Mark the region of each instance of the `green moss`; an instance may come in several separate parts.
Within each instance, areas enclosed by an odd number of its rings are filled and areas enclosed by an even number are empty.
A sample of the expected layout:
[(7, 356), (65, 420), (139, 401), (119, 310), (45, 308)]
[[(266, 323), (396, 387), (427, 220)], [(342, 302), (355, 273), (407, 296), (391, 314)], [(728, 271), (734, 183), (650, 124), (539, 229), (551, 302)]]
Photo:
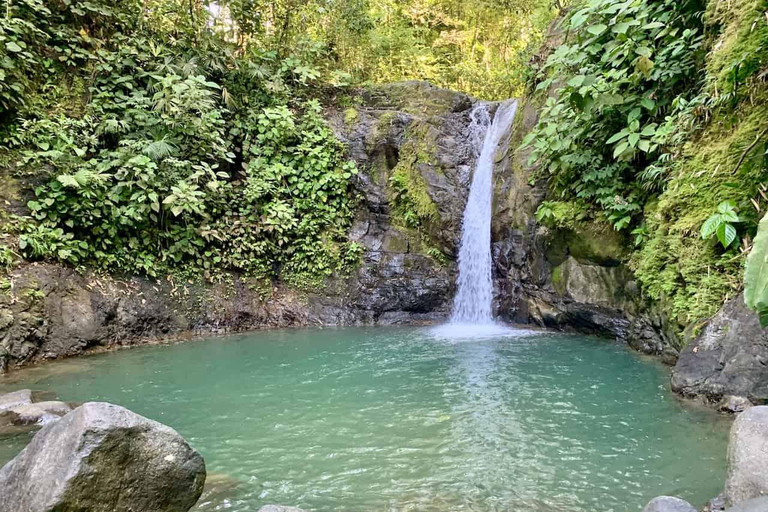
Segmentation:
[(394, 217), (399, 224), (408, 228), (425, 230), (429, 235), (439, 228), (439, 211), (436, 204), (429, 194), (428, 187), (419, 170), (420, 164), (433, 164), (436, 145), (429, 126), (418, 123), (408, 129), (406, 142), (401, 147), (399, 160), (392, 172), (390, 180)]
[(566, 282), (565, 273), (563, 268), (566, 263), (563, 263), (556, 267), (552, 270), (551, 279), (552, 284), (558, 294), (561, 296), (565, 295), (566, 289)]
[(764, 70), (768, 62), (768, 21), (765, 14), (768, 10), (768, 0), (734, 0), (727, 2), (710, 1), (706, 13), (706, 21), (713, 31), (719, 30), (719, 36), (708, 58), (707, 65), (707, 72), (710, 78), (710, 88), (714, 94), (734, 92), (741, 87), (748, 90), (750, 82), (755, 81), (755, 75)]
[(460, 93), (432, 86), (426, 82), (410, 81), (372, 86), (368, 89), (369, 103), (373, 106), (389, 108), (394, 108), (398, 110), (420, 116), (441, 116), (453, 111), (460, 102), (469, 99)]
[(353, 124), (359, 119), (359, 114), (358, 110), (353, 107), (348, 107), (344, 112), (344, 118), (345, 122), (348, 126)]
[[(715, 313), (727, 297), (735, 295), (741, 286), (742, 263), (739, 253), (734, 250), (726, 252), (712, 240), (701, 240), (700, 228), (721, 201), (730, 200), (736, 204), (742, 221), (738, 226), (740, 236), (753, 236), (758, 218), (750, 200), (759, 197), (758, 188), (766, 180), (765, 142), (761, 143), (751, 151), (747, 150), (768, 125), (768, 104), (762, 102), (755, 105), (745, 106), (733, 115), (722, 116), (712, 121), (697, 139), (688, 143), (682, 159), (675, 165), (675, 174), (657, 201), (646, 208), (645, 217), (650, 238), (633, 260), (636, 275), (645, 290), (652, 298), (663, 301), (667, 310), (684, 326), (697, 322)], [(743, 164), (735, 168), (744, 154)]]

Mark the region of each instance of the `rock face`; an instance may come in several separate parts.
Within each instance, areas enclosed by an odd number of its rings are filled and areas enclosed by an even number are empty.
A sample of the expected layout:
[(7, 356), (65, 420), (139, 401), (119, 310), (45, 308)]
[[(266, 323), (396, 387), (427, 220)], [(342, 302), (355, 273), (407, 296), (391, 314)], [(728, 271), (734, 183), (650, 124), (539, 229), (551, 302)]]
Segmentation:
[(202, 457), (185, 442), (174, 430), (117, 406), (104, 403), (86, 403), (55, 423), (44, 427), (20, 454), (0, 470), (0, 487), (3, 491), (0, 512), (31, 512), (87, 510), (93, 512), (132, 512), (136, 511), (185, 512), (193, 506), (201, 494), (205, 479), (205, 467)]
[(653, 499), (643, 508), (642, 512), (697, 512), (697, 510), (688, 502), (679, 498), (666, 496), (661, 496)]
[(733, 424), (730, 435), (728, 451), (728, 470), (724, 493), (727, 506), (737, 505), (754, 498), (768, 497), (768, 436), (768, 406), (757, 406), (749, 409), (738, 416)]
[(722, 308), (709, 322), (700, 336), (687, 346), (682, 352), (672, 375), (672, 390), (687, 396), (701, 396), (717, 404), (726, 394), (745, 397), (755, 404), (768, 403), (768, 329), (761, 329), (757, 315), (744, 305), (743, 296), (739, 295), (726, 303)]

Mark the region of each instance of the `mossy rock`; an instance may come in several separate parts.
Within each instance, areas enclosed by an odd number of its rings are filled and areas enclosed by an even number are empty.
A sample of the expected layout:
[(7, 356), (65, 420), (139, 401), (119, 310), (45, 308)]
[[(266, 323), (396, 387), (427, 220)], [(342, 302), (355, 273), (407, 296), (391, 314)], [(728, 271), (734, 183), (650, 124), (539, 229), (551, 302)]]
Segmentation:
[(559, 265), (570, 256), (580, 263), (614, 267), (619, 265), (628, 258), (628, 252), (623, 235), (605, 224), (594, 222), (581, 224), (572, 230), (562, 229), (554, 231), (550, 237), (550, 241), (547, 248), (546, 259), (555, 266)]
[(439, 116), (454, 112), (459, 112), (471, 108), (472, 104), (471, 98), (464, 94), (436, 87), (424, 81), (407, 81), (373, 86), (364, 92), (364, 96), (366, 105), (374, 108), (393, 109), (420, 116)]

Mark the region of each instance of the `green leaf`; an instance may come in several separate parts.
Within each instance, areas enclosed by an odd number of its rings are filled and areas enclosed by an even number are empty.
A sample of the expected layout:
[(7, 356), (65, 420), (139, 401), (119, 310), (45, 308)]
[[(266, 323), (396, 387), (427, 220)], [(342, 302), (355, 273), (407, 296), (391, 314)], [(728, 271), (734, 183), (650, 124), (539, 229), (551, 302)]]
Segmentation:
[(635, 49), (635, 53), (638, 55), (645, 57), (650, 58), (652, 54), (652, 50), (650, 48), (646, 47), (639, 47)]
[(744, 276), (744, 297), (746, 305), (751, 309), (759, 313), (762, 327), (768, 326), (768, 214), (766, 214), (759, 223), (758, 230), (753, 242), (753, 247), (747, 258)]
[(647, 140), (640, 140), (637, 145), (638, 148), (642, 151), (647, 153), (650, 149), (650, 142)]
[(629, 28), (629, 24), (625, 22), (622, 22), (618, 23), (612, 27), (612, 31), (615, 33), (622, 34), (626, 34)]
[(583, 24), (586, 20), (588, 16), (588, 10), (584, 9), (577, 12), (572, 16), (571, 21), (571, 25), (573, 28), (577, 28)]
[(588, 27), (587, 30), (589, 33), (597, 36), (603, 33), (608, 29), (607, 25), (603, 24), (596, 24)]
[(656, 22), (652, 22), (647, 24), (642, 27), (643, 30), (647, 30), (651, 29), (660, 28), (666, 26), (662, 23), (657, 21)]
[(628, 147), (628, 142), (625, 141), (617, 145), (614, 151), (613, 158), (618, 158)]
[(701, 231), (701, 235), (703, 239), (709, 239), (716, 231), (718, 227), (722, 222), (721, 218), (719, 214), (714, 214), (707, 219), (702, 226)]
[(16, 43), (12, 41), (6, 43), (6, 49), (11, 52), (17, 53), (22, 51), (23, 49)]
[(649, 98), (643, 98), (640, 103), (644, 107), (649, 111), (654, 109), (655, 107), (655, 101)]
[(638, 59), (637, 68), (646, 75), (648, 75), (654, 66), (654, 62), (647, 57), (642, 56)]
[(633, 133), (628, 136), (628, 140), (629, 144), (631, 147), (635, 147), (640, 139), (640, 135), (637, 133)]
[(66, 174), (57, 176), (57, 180), (65, 187), (80, 188), (80, 184), (74, 176)]
[(718, 239), (722, 245), (722, 246), (726, 248), (730, 246), (736, 238), (737, 234), (736, 230), (734, 226), (728, 223), (721, 223), (718, 227), (716, 232)]
[(627, 131), (628, 130), (624, 129), (619, 132), (615, 134), (610, 138), (606, 141), (606, 144), (612, 144), (620, 140), (626, 136), (627, 135)]

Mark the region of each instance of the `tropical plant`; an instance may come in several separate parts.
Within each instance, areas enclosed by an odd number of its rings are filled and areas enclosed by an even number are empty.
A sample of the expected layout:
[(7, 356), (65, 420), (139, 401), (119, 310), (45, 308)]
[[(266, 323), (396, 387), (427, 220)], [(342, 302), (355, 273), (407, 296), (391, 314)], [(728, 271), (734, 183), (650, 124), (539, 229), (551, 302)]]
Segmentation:
[(766, 214), (760, 222), (758, 231), (753, 243), (753, 247), (746, 261), (746, 266), (744, 278), (744, 298), (747, 306), (758, 313), (762, 327), (768, 327), (768, 214)]
[(724, 248), (730, 247), (737, 238), (737, 231), (734, 224), (741, 222), (735, 210), (735, 204), (731, 201), (723, 201), (717, 206), (717, 211), (710, 216), (704, 223), (701, 228), (701, 237), (706, 240), (715, 235)]

